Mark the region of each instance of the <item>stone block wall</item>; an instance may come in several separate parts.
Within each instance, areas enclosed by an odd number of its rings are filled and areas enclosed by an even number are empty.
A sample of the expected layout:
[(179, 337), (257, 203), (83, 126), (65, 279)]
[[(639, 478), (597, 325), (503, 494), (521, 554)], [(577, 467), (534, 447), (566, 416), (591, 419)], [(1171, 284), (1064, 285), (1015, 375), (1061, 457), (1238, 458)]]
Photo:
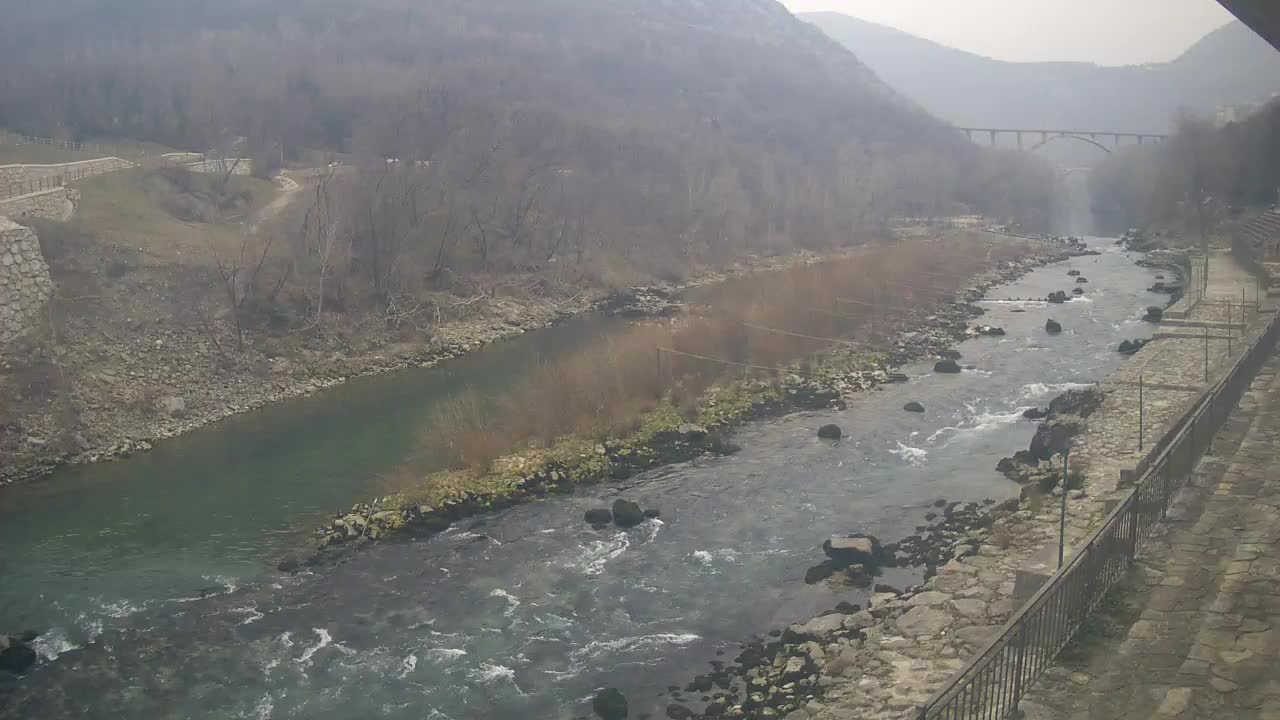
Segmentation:
[(70, 217), (73, 209), (73, 201), (78, 200), (78, 190), (65, 187), (58, 187), (53, 189), (10, 198), (0, 199), (0, 217), (7, 217), (13, 219), (39, 218), (53, 220), (65, 220)]
[(22, 164), (0, 165), (0, 197), (8, 197), (28, 194), (89, 177), (130, 167), (135, 164), (117, 157), (107, 157), (89, 160), (56, 164)]
[(13, 222), (7, 218), (0, 217), (0, 351), (7, 344), (24, 335), (38, 324), (53, 290), (52, 282), (36, 234), (31, 229)]

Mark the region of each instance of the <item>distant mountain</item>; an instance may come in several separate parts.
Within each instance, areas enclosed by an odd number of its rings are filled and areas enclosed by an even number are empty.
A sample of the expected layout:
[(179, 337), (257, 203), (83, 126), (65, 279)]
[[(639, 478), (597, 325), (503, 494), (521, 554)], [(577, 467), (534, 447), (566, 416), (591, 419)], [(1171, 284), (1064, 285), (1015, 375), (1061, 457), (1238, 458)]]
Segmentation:
[(1172, 62), (1138, 66), (1110, 67), (1070, 62), (1034, 63), (1005, 62), (954, 49), (890, 28), (837, 13), (824, 12), (799, 15), (851, 50), (882, 79), (935, 114), (957, 125), (1012, 127), (1043, 127), (1165, 133), (1179, 108), (1207, 114), (1227, 104), (1262, 102), (1280, 90), (1280, 53), (1242, 24), (1235, 21), (1213, 32)]

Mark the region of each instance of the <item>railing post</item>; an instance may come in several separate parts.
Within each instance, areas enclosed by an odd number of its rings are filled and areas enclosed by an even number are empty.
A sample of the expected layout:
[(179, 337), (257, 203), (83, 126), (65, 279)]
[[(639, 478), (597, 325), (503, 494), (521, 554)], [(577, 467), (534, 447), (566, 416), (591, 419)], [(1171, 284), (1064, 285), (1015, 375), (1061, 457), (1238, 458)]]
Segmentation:
[(1027, 627), (1026, 623), (1021, 623), (1016, 635), (1016, 655), (1014, 681), (1010, 710), (1010, 715), (1016, 713), (1023, 691), (1023, 677), (1025, 670)]
[(1139, 493), (1139, 489), (1135, 489), (1132, 496), (1133, 500), (1131, 504), (1130, 513), (1130, 526), (1129, 549), (1128, 559), (1130, 564), (1136, 560), (1138, 538), (1139, 534), (1138, 530), (1140, 515), (1140, 503), (1141, 497)]

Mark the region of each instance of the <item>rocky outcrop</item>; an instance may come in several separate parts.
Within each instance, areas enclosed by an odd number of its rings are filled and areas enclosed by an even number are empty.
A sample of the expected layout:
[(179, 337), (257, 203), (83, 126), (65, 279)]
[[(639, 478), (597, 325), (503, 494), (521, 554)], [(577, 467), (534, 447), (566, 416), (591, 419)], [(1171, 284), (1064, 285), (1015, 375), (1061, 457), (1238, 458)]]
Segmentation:
[(602, 720), (625, 720), (628, 716), (628, 704), (625, 697), (621, 691), (615, 688), (605, 688), (596, 693), (592, 703), (593, 712)]
[(613, 522), (620, 527), (627, 528), (636, 526), (644, 522), (646, 518), (644, 511), (639, 504), (621, 498), (614, 501), (612, 508), (612, 512)]
[(935, 373), (948, 374), (959, 374), (962, 370), (961, 366), (954, 360), (945, 359), (935, 363), (934, 370)]
[(35, 233), (31, 229), (0, 217), (0, 349), (27, 333), (39, 323), (53, 289), (51, 279)]
[(16, 675), (23, 674), (36, 664), (37, 654), (28, 643), (35, 637), (30, 634), (23, 637), (0, 635), (0, 672), (5, 672)]

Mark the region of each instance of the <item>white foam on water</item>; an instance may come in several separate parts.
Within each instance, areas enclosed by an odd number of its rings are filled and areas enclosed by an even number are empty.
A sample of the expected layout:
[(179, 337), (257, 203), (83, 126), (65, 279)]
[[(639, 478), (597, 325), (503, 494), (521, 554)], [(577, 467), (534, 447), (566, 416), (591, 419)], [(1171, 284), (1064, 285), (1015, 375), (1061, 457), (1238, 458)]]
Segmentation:
[(594, 641), (570, 653), (570, 657), (575, 661), (590, 659), (604, 653), (626, 653), (652, 649), (657, 647), (668, 646), (686, 646), (701, 639), (701, 636), (690, 633), (677, 634), (673, 633), (661, 633), (650, 635), (618, 638), (613, 640)]
[(229, 613), (240, 614), (247, 616), (238, 625), (247, 625), (263, 618), (265, 614), (259, 611), (256, 606), (250, 605), (245, 607), (233, 608), (228, 611)]
[(415, 654), (410, 654), (401, 660), (402, 669), (401, 678), (411, 673), (417, 668), (418, 658)]
[(294, 644), (292, 638), (292, 632), (286, 631), (279, 636), (278, 641), (285, 647), (290, 647)]
[(631, 542), (627, 532), (617, 532), (610, 538), (594, 541), (584, 546), (576, 558), (565, 563), (565, 567), (578, 570), (587, 575), (598, 575), (603, 573), (609, 561), (619, 556), (629, 548)]
[(255, 707), (253, 717), (259, 720), (269, 720), (274, 709), (274, 702), (272, 697), (268, 694), (261, 699)]
[(36, 652), (38, 658), (45, 661), (52, 661), (62, 654), (80, 648), (67, 637), (65, 630), (61, 628), (53, 628), (35, 639), (31, 644), (32, 649)]
[[(238, 579), (223, 575), (201, 576), (204, 581), (211, 583), (211, 585), (217, 585), (225, 588), (225, 593), (230, 593), (235, 591), (240, 588)], [(211, 595), (216, 594), (224, 594), (222, 593), (211, 593)]]
[(723, 560), (731, 563), (736, 561), (738, 557), (737, 551), (730, 549), (722, 549), (713, 551), (700, 550), (692, 552), (692, 557), (696, 560), (705, 565), (711, 565), (717, 560)]
[(515, 677), (515, 672), (512, 668), (499, 664), (486, 662), (482, 662), (478, 668), (472, 670), (467, 673), (468, 678), (476, 682), (486, 684), (490, 684), (501, 681), (511, 681), (514, 685)]
[(80, 622), (80, 627), (86, 634), (88, 643), (94, 642), (103, 632), (103, 623), (101, 618), (90, 618), (86, 613), (82, 613), (77, 617)]
[(510, 618), (521, 603), (520, 599), (503, 589), (496, 589), (489, 592), (489, 597), (495, 597), (504, 599), (508, 604), (508, 606), (503, 615)]
[(428, 657), (439, 662), (455, 662), (468, 655), (467, 651), (463, 649), (447, 648), (432, 648), (425, 651)]
[(1085, 383), (1064, 382), (1055, 384), (1035, 383), (1022, 386), (1021, 397), (1026, 400), (1049, 399), (1070, 390), (1092, 388), (1093, 384)]
[(984, 411), (979, 413), (973, 406), (968, 406), (971, 415), (963, 424), (944, 427), (931, 434), (926, 441), (930, 445), (947, 435), (952, 435), (943, 443), (943, 447), (961, 436), (980, 434), (1019, 422), (1022, 418), (1022, 413), (1034, 406), (1023, 406), (1007, 412), (996, 412)]
[(113, 618), (124, 618), (141, 611), (144, 607), (132, 604), (126, 600), (121, 600), (108, 603), (95, 599), (95, 603), (103, 614)]
[(332, 643), (332, 638), (329, 632), (323, 628), (313, 628), (314, 633), (318, 636), (318, 641), (316, 645), (306, 648), (296, 662), (302, 665), (308, 664), (316, 652)]
[(656, 518), (649, 518), (639, 527), (644, 531), (645, 536), (642, 542), (645, 543), (652, 542), (657, 536), (665, 524), (660, 520)]
[(896, 448), (888, 450), (893, 455), (897, 456), (912, 466), (918, 466), (923, 464), (927, 458), (928, 452), (924, 449), (908, 446), (899, 441)]

